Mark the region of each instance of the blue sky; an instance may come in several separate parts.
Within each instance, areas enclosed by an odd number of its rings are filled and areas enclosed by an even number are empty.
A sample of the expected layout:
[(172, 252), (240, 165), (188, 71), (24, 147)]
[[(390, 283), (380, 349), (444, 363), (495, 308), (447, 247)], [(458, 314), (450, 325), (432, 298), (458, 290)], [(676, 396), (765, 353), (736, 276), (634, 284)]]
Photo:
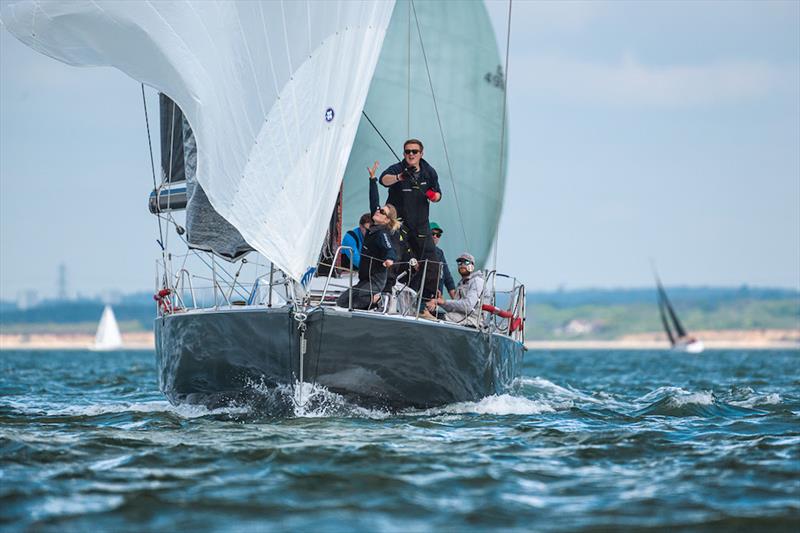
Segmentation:
[[(667, 285), (756, 285), (800, 288), (800, 2), (516, 2), (514, 6), (509, 76), (510, 168), (499, 246), (499, 267), (518, 274), (532, 289), (646, 286), (652, 284), (648, 258), (655, 259)], [(90, 294), (111, 289), (148, 290), (153, 284), (157, 228), (145, 205), (152, 183), (139, 84), (112, 69), (71, 68), (31, 51), (0, 29), (0, 297), (12, 300), (21, 289), (34, 288), (45, 294), (54, 294), (58, 263), (67, 264), (71, 289)], [(488, 3), (500, 42), (505, 43), (506, 2)]]

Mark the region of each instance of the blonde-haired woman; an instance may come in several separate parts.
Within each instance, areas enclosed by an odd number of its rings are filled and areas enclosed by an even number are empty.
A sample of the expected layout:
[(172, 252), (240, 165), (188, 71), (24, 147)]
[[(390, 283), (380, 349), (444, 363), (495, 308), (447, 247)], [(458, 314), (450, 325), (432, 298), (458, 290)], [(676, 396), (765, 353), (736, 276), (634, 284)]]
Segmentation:
[[(379, 164), (377, 160), (372, 167), (368, 168), (370, 187), (369, 196), (373, 222), (365, 235), (361, 250), (361, 259), (359, 267), (359, 281), (352, 289), (352, 305), (354, 309), (368, 309), (379, 301), (388, 277), (388, 268), (392, 266), (397, 259), (397, 254), (393, 246), (391, 235), (399, 229), (401, 224), (397, 217), (397, 211), (392, 204), (380, 205), (375, 173)], [(350, 300), (350, 290), (343, 293), (337, 300), (337, 305), (347, 308)]]

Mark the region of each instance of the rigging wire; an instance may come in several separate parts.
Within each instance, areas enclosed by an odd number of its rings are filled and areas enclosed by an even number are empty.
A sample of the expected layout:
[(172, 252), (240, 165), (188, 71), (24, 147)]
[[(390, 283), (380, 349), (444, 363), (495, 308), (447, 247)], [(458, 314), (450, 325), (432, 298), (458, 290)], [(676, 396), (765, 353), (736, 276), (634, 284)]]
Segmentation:
[(441, 136), (450, 178), (453, 188), (455, 201), (463, 236), (467, 249), (470, 248), (460, 204), (454, 179), (451, 162), (449, 157), (440, 115), (430, 72), (427, 56), (422, 37), (414, 0), (410, 0), (413, 13), (419, 38), (428, 80), (430, 86), (432, 99), (437, 120), (438, 128)]
[(382, 134), (364, 110), (362, 110), (362, 114), (367, 120), (392, 153), (398, 161), (402, 161), (401, 159), (394, 150), (389, 143)]
[[(501, 117), (500, 132), (500, 167), (498, 170), (498, 178), (503, 179), (503, 152), (505, 148), (506, 134), (506, 107), (508, 104), (508, 52), (511, 48), (511, 2), (514, 0), (508, 0), (508, 24), (506, 28), (506, 65), (503, 78), (503, 116)], [(494, 248), (493, 269), (497, 271), (497, 247), (500, 236), (500, 220), (497, 220), (497, 227), (494, 231)], [(500, 204), (502, 207), (503, 201), (501, 196)]]
[(407, 59), (408, 57), (407, 66), (407, 132), (406, 137), (407, 139), (411, 137), (410, 131), (411, 111), (411, 5), (409, 1), (408, 6), (407, 46)]
[[(507, 36), (504, 77), (503, 84), (503, 103), (501, 123), (499, 169), (499, 178), (502, 180), (505, 160), (504, 154), (505, 136), (508, 81), (508, 73), (512, 12), (512, 0), (509, 0), (508, 8), (507, 27)], [(498, 221), (495, 231), (495, 236), (493, 250), (493, 270), (497, 269), (497, 261), (499, 238), (499, 216)], [(502, 206), (502, 194), (500, 201)], [(500, 208), (497, 213), (500, 213)]]
[[(158, 188), (155, 175), (153, 152), (150, 132), (149, 119), (148, 115), (145, 94), (144, 85), (142, 82), (141, 87), (143, 106), (146, 125), (148, 143), (154, 189), (155, 190)], [(157, 215), (159, 231), (159, 236), (160, 238), (159, 243), (162, 249), (162, 257), (165, 253), (164, 246), (164, 242), (163, 231), (161, 221), (161, 216)], [(156, 192), (156, 204), (158, 207), (158, 195)]]

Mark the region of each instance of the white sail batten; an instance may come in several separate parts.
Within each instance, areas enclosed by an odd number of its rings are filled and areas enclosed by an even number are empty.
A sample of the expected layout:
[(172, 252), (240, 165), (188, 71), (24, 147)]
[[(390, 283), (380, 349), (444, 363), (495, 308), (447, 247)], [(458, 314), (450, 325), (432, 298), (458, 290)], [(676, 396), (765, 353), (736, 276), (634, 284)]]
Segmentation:
[(247, 242), (295, 279), (300, 279), (308, 267), (315, 264), (337, 196), (394, 4), (390, 1), (348, 0), (218, 2), (199, 0), (153, 2), (125, 1), (50, 1), (24, 0), (4, 5), (0, 16), (7, 29), (25, 44), (53, 58), (76, 66), (113, 66), (170, 97), (181, 107), (195, 134), (197, 145), (197, 177), (215, 210), (238, 229)]

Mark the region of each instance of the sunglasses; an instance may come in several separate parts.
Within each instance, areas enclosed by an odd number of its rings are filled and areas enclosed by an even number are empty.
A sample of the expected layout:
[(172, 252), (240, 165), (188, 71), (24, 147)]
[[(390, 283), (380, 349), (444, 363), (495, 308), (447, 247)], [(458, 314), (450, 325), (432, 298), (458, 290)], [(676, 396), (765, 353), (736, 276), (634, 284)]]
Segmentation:
[(420, 150), (414, 149), (405, 149), (404, 152), (407, 155), (416, 155), (420, 153)]
[(472, 261), (465, 259), (460, 258), (456, 260), (456, 263), (460, 265), (468, 265), (472, 264)]
[(383, 208), (379, 208), (375, 211), (378, 213), (384, 216), (389, 217), (389, 215)]
[(432, 235), (435, 237), (441, 237), (443, 233), (441, 232), (432, 232)]

